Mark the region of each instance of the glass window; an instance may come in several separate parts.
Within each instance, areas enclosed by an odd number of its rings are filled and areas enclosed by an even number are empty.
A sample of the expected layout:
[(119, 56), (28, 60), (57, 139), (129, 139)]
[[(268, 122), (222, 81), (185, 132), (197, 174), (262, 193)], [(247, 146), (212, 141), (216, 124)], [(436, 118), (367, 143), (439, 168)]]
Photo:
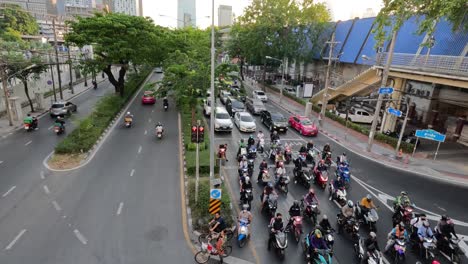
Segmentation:
[(308, 125), (306, 126), (311, 125), (312, 125), (312, 122), (310, 120), (306, 119), (302, 120), (301, 119), (301, 124), (304, 125)]
[(225, 113), (217, 113), (216, 115), (216, 119), (230, 119), (230, 118), (229, 114)]
[(64, 104), (54, 104), (53, 103), (52, 108), (63, 108), (64, 106)]
[(242, 115), (240, 118), (241, 121), (246, 122), (252, 122), (254, 121), (252, 117), (248, 115)]
[(272, 116), (272, 120), (276, 122), (287, 122), (287, 119), (283, 116), (279, 114), (273, 114)]

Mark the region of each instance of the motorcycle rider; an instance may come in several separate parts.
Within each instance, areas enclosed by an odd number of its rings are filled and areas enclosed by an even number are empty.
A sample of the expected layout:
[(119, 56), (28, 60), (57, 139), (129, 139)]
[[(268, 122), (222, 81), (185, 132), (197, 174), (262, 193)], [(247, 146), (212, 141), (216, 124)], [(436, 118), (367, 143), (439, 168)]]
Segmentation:
[(209, 222), (209, 226), (213, 226), (210, 228), (210, 232), (213, 233), (217, 233), (218, 235), (226, 228), (226, 224), (224, 219), (221, 216), (219, 212), (218, 211), (215, 215), (215, 217)]
[(318, 199), (313, 188), (310, 188), (308, 193), (306, 194), (304, 198), (304, 202), (308, 205), (312, 204), (315, 201), (318, 205), (319, 203)]
[(270, 181), (267, 186), (265, 186), (261, 195), (262, 204), (261, 207), (262, 211), (267, 201), (269, 196), (272, 195), (277, 196), (277, 195), (273, 187), (273, 185)]
[(275, 241), (275, 234), (279, 232), (283, 232), (284, 229), (284, 225), (282, 219), (282, 215), (281, 213), (277, 213), (275, 218), (274, 216), (270, 221), (269, 228), (270, 230), (268, 244), (268, 250), (272, 249), (271, 248), (271, 243)]
[(410, 224), (411, 228), (410, 238), (414, 240), (417, 240), (417, 232), (418, 230), (423, 224), (427, 219), (427, 216), (424, 214), (416, 214), (415, 217), (410, 220)]
[(243, 170), (248, 168), (248, 162), (246, 156), (243, 156), (241, 161), (239, 163), (239, 167), (238, 171), (240, 176), (242, 175), (242, 172)]
[(367, 263), (367, 261), (369, 258), (370, 254), (376, 251), (380, 251), (380, 249), (377, 240), (377, 236), (375, 232), (371, 232), (370, 231), (369, 236), (364, 242), (364, 249), (366, 250), (366, 254), (364, 254), (363, 258), (361, 261), (361, 263)]
[(263, 172), (263, 170), (268, 169), (268, 164), (264, 158), (263, 161), (260, 163), (259, 168), (259, 173), (257, 179), (257, 183), (261, 180)]
[(248, 140), (247, 148), (251, 148), (249, 147), (255, 145), (255, 140), (253, 135), (250, 135), (248, 139)]
[(237, 155), (240, 159), (239, 154), (240, 156), (241, 150), (242, 148), (246, 148), (247, 147), (244, 141), (244, 139), (241, 139), (239, 143), (239, 147), (238, 150)]
[(339, 176), (334, 180), (332, 181), (332, 185), (334, 189), (333, 194), (331, 191), (330, 193), (329, 200), (332, 200), (333, 195), (340, 189), (344, 187), (344, 183), (341, 177)]
[(316, 230), (311, 231), (308, 236), (309, 240), (308, 254), (309, 254), (311, 260), (316, 259), (318, 255), (318, 250), (329, 250), (328, 246), (322, 235), (322, 232), (318, 229), (314, 229)]
[(396, 239), (402, 239), (406, 241), (404, 242), (408, 242), (409, 240), (408, 232), (405, 230), (404, 223), (399, 223), (390, 231), (388, 235), (388, 239), (387, 244), (384, 250), (384, 253), (388, 252), (393, 246), (395, 243)]
[(419, 227), (417, 232), (420, 243), (419, 244), (421, 250), (420, 251), (422, 255), (423, 253), (423, 246), (424, 238), (434, 238), (435, 241), (435, 238), (431, 228), (430, 225), (429, 221), (425, 220), (427, 221), (424, 221), (421, 227)]
[(168, 107), (169, 106), (167, 97), (164, 97), (163, 102), (163, 106), (167, 106)]
[(130, 118), (132, 122), (133, 118), (133, 115), (129, 112), (131, 111), (128, 111), (125, 116), (124, 118)]
[(449, 248), (449, 242), (452, 235), (456, 238), (458, 239), (458, 237), (455, 231), (454, 226), (453, 220), (446, 215), (442, 215), (440, 220), (435, 228), (435, 233), (439, 246), (440, 247), (445, 250)]
[(250, 223), (251, 225), (253, 217), (250, 211), (248, 210), (249, 206), (246, 204), (243, 205), (243, 209), (239, 214), (238, 219), (237, 230), (239, 230), (241, 221), (242, 222), (246, 222), (247, 223), (247, 227), (249, 232), (249, 237), (251, 233)]
[(317, 164), (316, 169), (319, 171), (323, 171), (327, 170), (327, 165), (326, 167), (325, 162), (323, 159)]
[(314, 146), (314, 144), (312, 140), (308, 142), (306, 146), (307, 151), (313, 150)]
[(308, 151), (307, 147), (305, 146), (307, 145), (302, 145), (299, 151), (299, 153), (307, 153)]
[[(260, 144), (263, 139), (263, 145), (264, 143), (264, 137), (265, 137), (263, 132), (260, 130), (257, 134), (257, 149), (261, 148), (260, 147)], [(263, 153), (263, 148), (262, 151)]]
[(302, 215), (301, 214), (301, 209), (299, 203), (299, 201), (295, 200), (290, 208), (288, 212), (289, 212), (290, 218), (288, 223), (286, 227), (286, 230), (288, 230), (290, 229), (293, 222), (293, 217)]
[(347, 162), (347, 158), (346, 153), (343, 153), (343, 154), (338, 157), (337, 158), (337, 162), (335, 163), (340, 164), (346, 164)]
[(65, 126), (65, 122), (61, 116), (57, 116), (56, 121), (55, 119), (55, 123), (60, 125), (60, 129), (63, 130), (64, 130)]
[(279, 141), (280, 139), (278, 132), (275, 130), (276, 131), (272, 131), (274, 132), (270, 134), (270, 139), (272, 144), (274, 143), (272, 142)]
[(161, 133), (161, 136), (164, 132), (164, 129), (162, 123), (160, 122), (158, 122), (155, 127), (157, 133)]
[(326, 159), (325, 158), (329, 151), (330, 152), (331, 152), (331, 148), (329, 143), (326, 143), (324, 147), (323, 148), (322, 155), (322, 159)]
[(280, 177), (281, 176), (285, 174), (286, 173), (286, 169), (284, 167), (284, 163), (281, 161), (279, 161), (277, 165), (276, 171), (275, 172), (277, 179), (277, 181)]
[(394, 219), (397, 218), (401, 211), (404, 210), (403, 206), (407, 206), (411, 204), (410, 201), (410, 200), (406, 191), (401, 191), (400, 195), (396, 197), (396, 198), (393, 203), (394, 209), (394, 213), (393, 217)]
[(374, 203), (370, 194), (367, 194), (366, 196), (362, 198), (359, 205), (361, 209), (361, 213), (359, 217), (361, 218), (365, 215), (372, 209), (376, 209), (377, 207)]
[(341, 217), (343, 217), (343, 218), (340, 225), (339, 223), (339, 229), (341, 230), (348, 220), (349, 220), (354, 216), (355, 212), (354, 203), (350, 200), (348, 200), (347, 204), (341, 208)]
[(327, 215), (323, 215), (322, 220), (318, 223), (320, 224), (318, 224), (322, 231), (322, 232), (326, 232), (328, 230), (332, 230), (332, 227), (328, 219)]

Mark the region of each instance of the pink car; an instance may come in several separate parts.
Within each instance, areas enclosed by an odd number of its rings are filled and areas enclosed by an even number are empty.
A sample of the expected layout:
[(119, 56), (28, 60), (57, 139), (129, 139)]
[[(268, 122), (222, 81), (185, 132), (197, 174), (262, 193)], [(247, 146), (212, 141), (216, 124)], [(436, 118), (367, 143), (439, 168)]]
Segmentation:
[(301, 135), (308, 136), (317, 136), (318, 132), (318, 129), (314, 123), (310, 121), (310, 119), (304, 116), (294, 115), (296, 116), (291, 116), (288, 121), (290, 126), (298, 131)]
[(151, 91), (145, 91), (142, 98), (142, 104), (154, 104), (156, 103), (156, 99), (153, 92)]

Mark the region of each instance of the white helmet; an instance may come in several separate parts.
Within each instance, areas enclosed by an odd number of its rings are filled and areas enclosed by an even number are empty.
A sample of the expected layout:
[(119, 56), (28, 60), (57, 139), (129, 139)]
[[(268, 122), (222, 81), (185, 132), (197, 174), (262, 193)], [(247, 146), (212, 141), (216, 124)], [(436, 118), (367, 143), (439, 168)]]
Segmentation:
[(127, 114), (128, 115), (132, 114), (128, 111)]
[(250, 182), (250, 177), (246, 176), (245, 178), (245, 182), (248, 183)]

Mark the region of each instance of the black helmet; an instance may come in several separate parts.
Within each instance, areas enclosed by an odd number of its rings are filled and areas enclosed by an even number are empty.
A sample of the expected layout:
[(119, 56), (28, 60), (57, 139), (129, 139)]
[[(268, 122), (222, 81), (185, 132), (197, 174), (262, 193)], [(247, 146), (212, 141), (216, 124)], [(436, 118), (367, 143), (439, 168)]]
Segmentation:
[(299, 206), (299, 201), (298, 200), (294, 200), (293, 205), (295, 206)]

